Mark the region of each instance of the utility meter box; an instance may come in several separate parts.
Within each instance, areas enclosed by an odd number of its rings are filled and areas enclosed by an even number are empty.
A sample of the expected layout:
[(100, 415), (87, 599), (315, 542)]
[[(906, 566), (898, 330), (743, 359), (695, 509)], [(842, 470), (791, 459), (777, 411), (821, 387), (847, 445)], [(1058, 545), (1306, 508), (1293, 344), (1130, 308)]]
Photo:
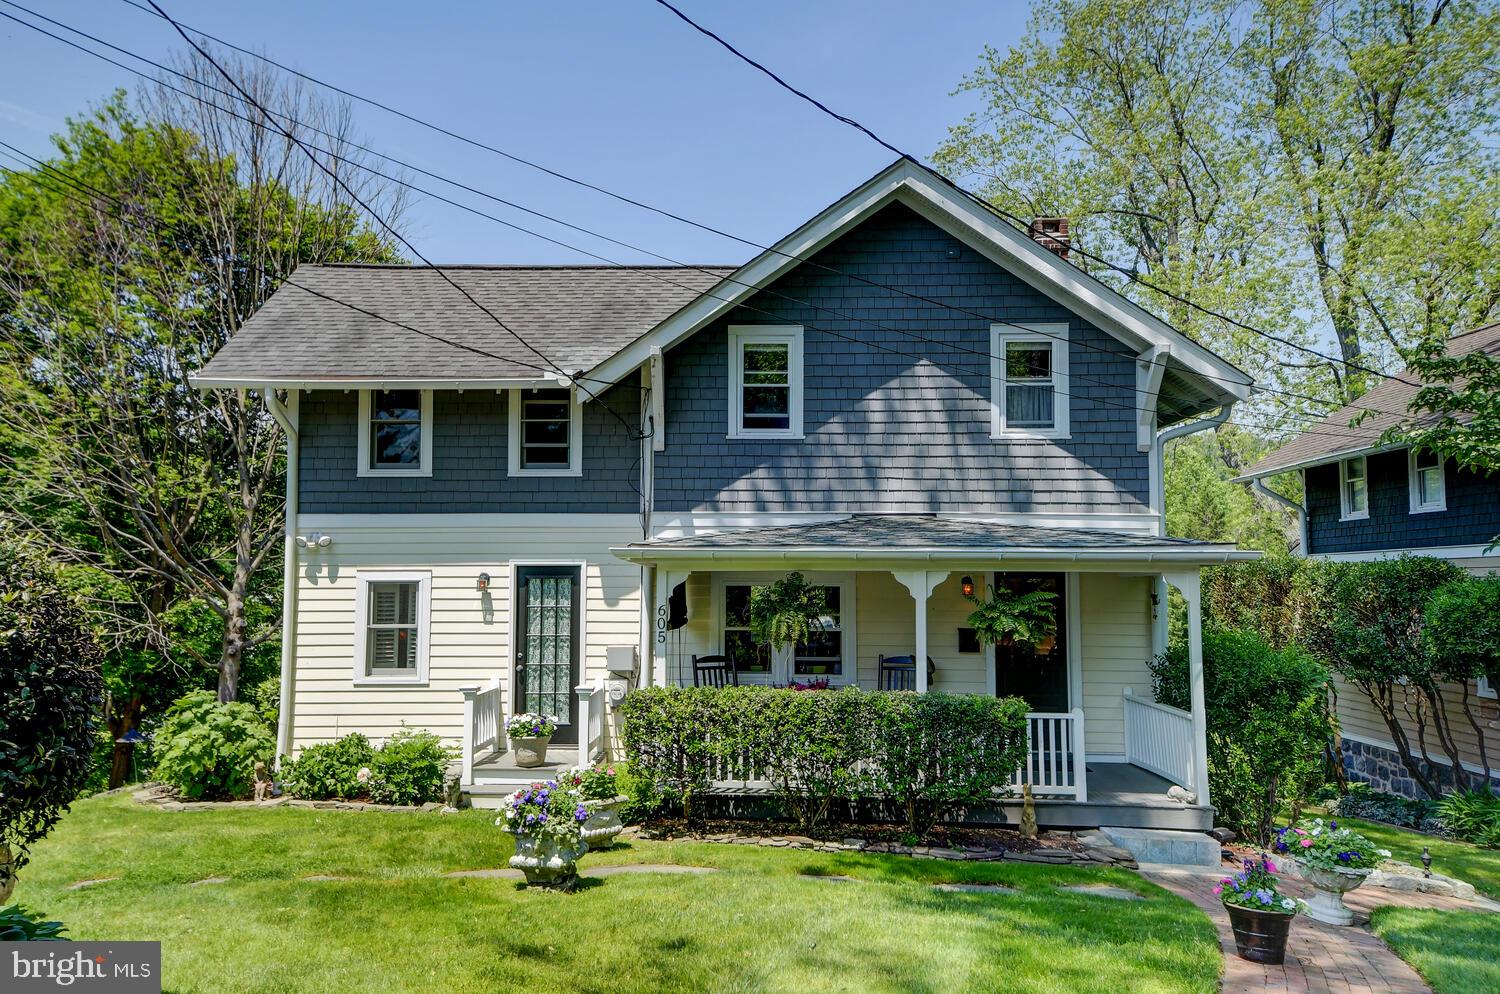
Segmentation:
[(636, 646), (608, 646), (607, 651), (607, 667), (609, 674), (606, 689), (607, 699), (612, 707), (617, 706), (624, 700), (638, 672), (638, 655)]

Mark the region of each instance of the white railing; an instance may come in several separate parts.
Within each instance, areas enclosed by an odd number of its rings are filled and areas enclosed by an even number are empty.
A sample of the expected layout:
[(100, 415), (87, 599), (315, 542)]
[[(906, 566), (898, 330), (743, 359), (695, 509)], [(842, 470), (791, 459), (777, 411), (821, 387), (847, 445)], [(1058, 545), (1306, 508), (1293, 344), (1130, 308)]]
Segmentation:
[(1080, 708), (1066, 713), (1031, 713), (1027, 715), (1027, 752), (1022, 766), (1013, 777), (1012, 787), (1018, 791), (1023, 783), (1030, 783), (1034, 795), (1069, 797), (1081, 802), (1087, 800), (1087, 774), (1084, 751), (1084, 713)]
[(466, 786), (473, 784), (473, 770), (476, 759), (498, 748), (501, 742), (501, 725), (502, 703), (499, 677), (494, 677), (487, 686), (473, 686), (460, 688), (464, 698), (461, 783)]
[(1190, 713), (1176, 708), (1135, 696), (1128, 687), (1124, 693), (1124, 736), (1125, 758), (1130, 763), (1155, 773), (1190, 790), (1197, 790), (1194, 772), (1193, 725)]
[(574, 687), (578, 698), (578, 708), (580, 765), (588, 764), (602, 760), (607, 752), (605, 709), (606, 692), (603, 680), (592, 686), (584, 685)]

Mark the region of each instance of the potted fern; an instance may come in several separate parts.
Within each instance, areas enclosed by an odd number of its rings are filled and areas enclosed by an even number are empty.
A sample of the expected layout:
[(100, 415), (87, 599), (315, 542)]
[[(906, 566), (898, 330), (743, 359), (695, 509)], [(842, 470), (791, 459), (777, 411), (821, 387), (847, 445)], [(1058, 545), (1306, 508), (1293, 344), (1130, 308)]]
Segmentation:
[(1015, 644), (1042, 646), (1056, 637), (1057, 626), (1056, 595), (1048, 591), (1015, 592), (996, 585), (988, 599), (982, 600), (971, 594), (969, 598), (976, 606), (967, 622), (982, 643), (1009, 647)]
[(801, 573), (795, 571), (768, 585), (752, 588), (749, 605), (749, 624), (752, 638), (759, 644), (769, 645), (774, 651), (808, 641), (815, 626), (827, 611), (827, 598), (822, 588), (809, 583)]

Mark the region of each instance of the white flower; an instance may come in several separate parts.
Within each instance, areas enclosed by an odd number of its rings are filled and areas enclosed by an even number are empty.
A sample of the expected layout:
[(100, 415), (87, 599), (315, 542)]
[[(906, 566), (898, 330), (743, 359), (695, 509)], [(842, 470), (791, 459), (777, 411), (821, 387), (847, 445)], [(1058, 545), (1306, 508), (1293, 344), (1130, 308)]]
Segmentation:
[(1287, 898), (1282, 900), (1281, 904), (1282, 908), (1289, 910), (1294, 909), (1296, 905), (1295, 901), (1289, 898)]
[(1392, 852), (1387, 849), (1377, 849), (1377, 853), (1384, 858), (1389, 858), (1392, 856)]
[(367, 783), (370, 779), (372, 775), (370, 769), (366, 767), (361, 767), (356, 774), (356, 779), (361, 783)]

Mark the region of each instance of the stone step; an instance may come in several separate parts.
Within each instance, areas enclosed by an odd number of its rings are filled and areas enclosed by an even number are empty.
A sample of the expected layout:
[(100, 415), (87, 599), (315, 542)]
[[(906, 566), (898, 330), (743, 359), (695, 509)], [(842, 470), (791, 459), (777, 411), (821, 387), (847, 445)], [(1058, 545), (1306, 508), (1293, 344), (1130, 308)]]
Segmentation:
[(1164, 864), (1184, 866), (1217, 867), (1221, 862), (1221, 847), (1218, 841), (1205, 833), (1159, 829), (1126, 828), (1103, 826), (1100, 831), (1112, 845), (1127, 850), (1141, 863)]

